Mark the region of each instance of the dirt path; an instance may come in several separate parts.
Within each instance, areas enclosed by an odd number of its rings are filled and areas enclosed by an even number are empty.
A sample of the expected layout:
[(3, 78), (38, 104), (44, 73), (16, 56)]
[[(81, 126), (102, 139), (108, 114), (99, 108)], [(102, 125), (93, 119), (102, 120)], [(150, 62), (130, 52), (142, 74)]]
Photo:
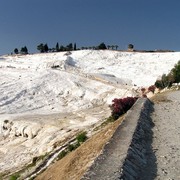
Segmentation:
[(174, 92), (170, 92), (163, 94), (165, 95), (160, 95), (156, 98), (154, 100), (154, 112), (152, 115), (152, 119), (154, 123), (153, 134), (153, 141), (152, 145), (156, 158), (157, 170), (155, 179), (160, 180), (179, 180), (180, 178), (180, 91), (176, 91)]

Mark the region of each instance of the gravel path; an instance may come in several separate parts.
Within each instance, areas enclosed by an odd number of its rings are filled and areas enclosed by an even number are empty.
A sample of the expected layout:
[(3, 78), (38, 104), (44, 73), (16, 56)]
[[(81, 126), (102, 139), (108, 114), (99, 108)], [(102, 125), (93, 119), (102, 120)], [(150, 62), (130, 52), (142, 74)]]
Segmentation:
[(163, 101), (159, 101), (155, 102), (154, 107), (154, 111), (152, 115), (152, 119), (154, 123), (153, 134), (153, 141), (152, 145), (156, 158), (157, 169), (156, 176), (155, 180), (180, 180), (180, 91), (177, 91), (173, 92), (169, 92), (165, 94), (166, 98), (163, 98)]

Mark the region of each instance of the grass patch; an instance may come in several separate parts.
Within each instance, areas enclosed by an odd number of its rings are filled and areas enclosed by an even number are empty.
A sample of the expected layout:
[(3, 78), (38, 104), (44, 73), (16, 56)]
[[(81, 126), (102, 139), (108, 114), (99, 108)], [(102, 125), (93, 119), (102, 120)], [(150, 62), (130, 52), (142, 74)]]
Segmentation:
[(58, 156), (58, 160), (59, 160), (66, 156), (68, 152), (65, 150), (63, 150), (63, 152), (62, 150)]
[(9, 180), (16, 180), (21, 176), (18, 174), (13, 174), (15, 175), (11, 175), (9, 178)]
[(57, 158), (59, 160), (65, 157), (68, 153), (73, 151), (78, 148), (81, 144), (87, 140), (87, 135), (86, 137), (87, 132), (83, 132), (79, 133), (76, 137), (76, 141), (78, 142), (71, 144), (69, 144), (66, 149), (60, 152)]
[(117, 119), (116, 120), (113, 116), (109, 116), (106, 121), (107, 121), (107, 123), (116, 121)]
[(162, 92), (164, 93), (157, 94), (150, 99), (151, 101), (155, 103), (168, 102), (173, 102), (167, 98), (166, 93), (168, 92)]
[[(15, 180), (19, 178), (20, 176), (21, 178), (21, 174), (22, 174), (28, 170), (29, 169), (36, 165), (38, 161), (40, 161), (44, 159), (47, 155), (47, 154), (44, 155), (36, 157), (33, 158), (31, 163), (26, 166), (22, 169), (15, 173), (9, 176), (9, 180)], [(4, 176), (5, 178), (4, 174), (1, 179), (1, 175), (0, 178), (0, 180), (3, 179)]]
[(95, 127), (94, 131), (96, 131), (100, 130), (110, 123), (112, 123), (118, 120), (119, 119), (121, 119), (126, 115), (124, 114), (122, 115), (117, 119), (114, 119), (113, 116), (110, 116), (103, 121), (105, 122), (102, 122), (99, 126)]

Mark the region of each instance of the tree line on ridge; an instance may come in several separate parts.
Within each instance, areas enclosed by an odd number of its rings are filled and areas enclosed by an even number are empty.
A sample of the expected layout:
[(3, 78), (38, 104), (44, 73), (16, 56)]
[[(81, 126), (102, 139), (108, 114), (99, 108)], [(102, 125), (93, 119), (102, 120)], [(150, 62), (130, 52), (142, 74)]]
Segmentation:
[[(37, 46), (37, 50), (41, 53), (54, 52), (71, 51), (80, 50), (86, 50), (90, 49), (95, 50), (102, 50), (106, 49), (117, 50), (119, 46), (117, 45), (107, 45), (103, 42), (96, 46), (92, 46), (86, 47), (84, 46), (80, 48), (77, 48), (76, 43), (72, 44), (74, 43), (69, 43), (69, 44), (65, 46), (63, 45), (59, 45), (59, 43), (57, 42), (55, 47), (50, 48), (47, 43), (45, 43), (47, 44), (41, 43)], [(19, 51), (18, 48), (15, 48), (14, 51), (15, 54), (27, 54), (29, 53), (27, 47), (26, 46), (22, 47)], [(133, 47), (133, 46), (131, 43), (130, 45), (132, 45), (131, 47)], [(127, 46), (129, 47), (129, 45)]]

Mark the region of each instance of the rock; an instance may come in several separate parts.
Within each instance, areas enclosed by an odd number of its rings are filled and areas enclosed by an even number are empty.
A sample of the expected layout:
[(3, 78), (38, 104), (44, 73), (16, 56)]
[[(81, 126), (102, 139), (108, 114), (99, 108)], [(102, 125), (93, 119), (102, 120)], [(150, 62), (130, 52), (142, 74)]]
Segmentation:
[(2, 136), (7, 136), (14, 137), (14, 136), (18, 137), (20, 136), (32, 139), (33, 138), (36, 136), (37, 136), (38, 133), (41, 128), (41, 126), (37, 123), (30, 123), (22, 121), (15, 121), (13, 122), (9, 120), (4, 120), (4, 121), (1, 126)]
[(148, 98), (150, 98), (154, 96), (154, 93), (150, 91), (151, 92), (149, 92), (146, 94)]

